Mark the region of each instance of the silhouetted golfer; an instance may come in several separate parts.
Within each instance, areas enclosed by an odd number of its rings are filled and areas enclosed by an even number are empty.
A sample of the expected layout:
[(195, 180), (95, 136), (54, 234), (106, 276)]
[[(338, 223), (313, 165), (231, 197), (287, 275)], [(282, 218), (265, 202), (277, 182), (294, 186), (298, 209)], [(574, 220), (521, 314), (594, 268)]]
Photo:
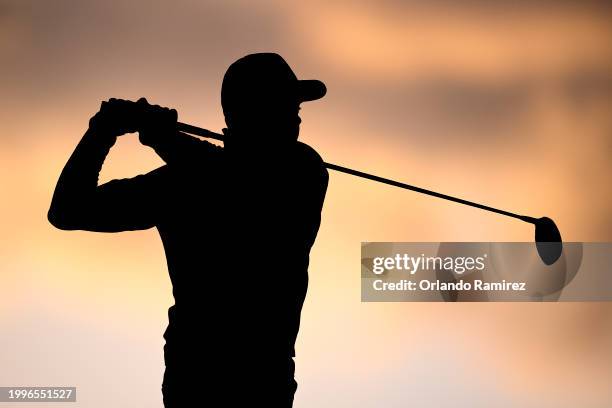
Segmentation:
[[(175, 301), (169, 312), (169, 325), (164, 335), (166, 368), (162, 390), (166, 407), (224, 406), (233, 407), (291, 407), (296, 386), (293, 357), (301, 310), (307, 289), (309, 254), (320, 225), (320, 216), (328, 181), (328, 174), (319, 155), (308, 146), (298, 141), (300, 103), (323, 97), (326, 91), (323, 82), (298, 80), (287, 64), (278, 54), (251, 54), (232, 64), (223, 78), (221, 98), (226, 123), (224, 148), (176, 132), (177, 111), (150, 105), (143, 99), (135, 102), (113, 99), (104, 103), (64, 168), (57, 185), (49, 212), (49, 221), (59, 229), (111, 232), (157, 228), (164, 245)], [(141, 143), (152, 147), (168, 164), (147, 174), (97, 185), (98, 175), (107, 154), (119, 135), (139, 131)]]

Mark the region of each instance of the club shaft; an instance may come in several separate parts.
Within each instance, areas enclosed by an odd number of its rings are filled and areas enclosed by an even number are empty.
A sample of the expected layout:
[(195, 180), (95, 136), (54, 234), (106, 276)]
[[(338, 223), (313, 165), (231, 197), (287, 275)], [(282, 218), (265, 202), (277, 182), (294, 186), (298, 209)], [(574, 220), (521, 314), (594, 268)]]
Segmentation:
[[(517, 214), (463, 199), (429, 190), (397, 181), (334, 164), (325, 162), (324, 164), (326, 168), (347, 174), (393, 186), (442, 199), (473, 207), (487, 211), (514, 218), (530, 223), (535, 223), (536, 219), (531, 217)], [(178, 122), (177, 129), (182, 132), (207, 138), (223, 141), (223, 135), (191, 125)]]
[(208, 130), (184, 123), (178, 122), (177, 125), (177, 130), (182, 132), (187, 133), (198, 136), (223, 141), (223, 135)]

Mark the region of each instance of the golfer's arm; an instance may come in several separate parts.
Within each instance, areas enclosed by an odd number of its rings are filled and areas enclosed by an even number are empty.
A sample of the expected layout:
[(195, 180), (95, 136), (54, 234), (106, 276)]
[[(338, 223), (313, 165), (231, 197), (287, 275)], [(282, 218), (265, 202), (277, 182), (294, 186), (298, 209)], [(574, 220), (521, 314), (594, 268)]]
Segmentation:
[(52, 225), (62, 230), (84, 230), (106, 232), (114, 232), (149, 228), (154, 225), (150, 210), (152, 203), (145, 202), (147, 197), (143, 194), (146, 184), (146, 175), (126, 180), (117, 180), (98, 186), (98, 176), (108, 152), (115, 142), (115, 138), (102, 136), (91, 130), (88, 130), (67, 162), (58, 180), (48, 214), (48, 218)]

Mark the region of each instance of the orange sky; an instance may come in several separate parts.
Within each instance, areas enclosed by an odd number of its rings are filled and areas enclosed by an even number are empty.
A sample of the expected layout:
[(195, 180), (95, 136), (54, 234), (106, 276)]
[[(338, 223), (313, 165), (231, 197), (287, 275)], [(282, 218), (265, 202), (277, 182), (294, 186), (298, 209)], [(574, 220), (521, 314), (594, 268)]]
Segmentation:
[[(161, 407), (162, 335), (172, 300), (162, 248), (155, 231), (108, 234), (56, 231), (46, 221), (46, 212), (58, 174), (102, 99), (147, 97), (151, 101), (179, 109), (179, 120), (217, 130), (224, 126), (218, 97), (223, 73), (232, 60), (251, 52), (272, 51), (282, 53), (300, 77), (323, 79), (329, 90), (323, 101), (302, 105), (302, 140), (318, 149), (323, 159), (521, 213), (554, 218), (566, 241), (610, 241), (612, 94), (612, 9), (593, 2), (546, 2), (504, 7), (478, 1), (459, 7), (450, 2), (271, 2), (172, 2), (172, 8), (159, 2), (66, 2), (0, 1), (0, 176), (4, 193), (0, 205), (0, 231), (3, 283), (0, 287), (0, 385), (77, 385), (79, 407)], [(532, 239), (533, 228), (513, 220), (332, 173), (320, 233), (311, 255), (310, 286), (298, 341), (296, 407), (464, 406), (469, 407), (603, 407), (612, 405), (612, 307), (608, 304), (360, 304), (359, 257), (360, 241), (526, 241)], [(103, 180), (143, 173), (162, 162), (128, 135), (114, 147), (103, 171)]]

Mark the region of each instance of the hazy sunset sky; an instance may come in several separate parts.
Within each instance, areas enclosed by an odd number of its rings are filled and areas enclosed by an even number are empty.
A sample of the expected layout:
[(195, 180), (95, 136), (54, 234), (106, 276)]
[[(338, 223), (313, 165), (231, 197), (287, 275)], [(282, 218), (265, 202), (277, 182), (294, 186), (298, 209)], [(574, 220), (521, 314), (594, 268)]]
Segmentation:
[[(220, 102), (220, 82), (229, 64), (248, 53), (270, 51), (281, 53), (301, 78), (323, 79), (329, 92), (322, 100), (302, 105), (301, 140), (316, 148), (325, 160), (520, 213), (554, 218), (566, 241), (612, 241), (612, 161), (612, 8), (606, 2), (536, 1), (511, 5), (482, 1), (457, 2), (343, 1), (274, 2), (136, 1), (0, 1), (0, 226), (0, 326), (0, 385), (78, 386), (78, 402), (70, 407), (162, 407), (163, 335), (172, 298), (163, 250), (156, 231), (104, 234), (56, 231), (45, 219), (52, 192), (62, 167), (103, 99), (147, 97), (151, 102), (178, 109), (181, 121), (219, 131), (224, 125)], [(311, 254), (310, 284), (297, 345), (297, 390), (295, 407), (612, 407), (612, 305), (608, 303), (542, 304), (388, 304), (360, 303), (360, 241), (530, 241), (534, 232), (528, 224), (332, 172), (319, 236)], [(162, 164), (155, 154), (128, 134), (115, 145), (103, 169), (102, 180), (139, 174)]]

